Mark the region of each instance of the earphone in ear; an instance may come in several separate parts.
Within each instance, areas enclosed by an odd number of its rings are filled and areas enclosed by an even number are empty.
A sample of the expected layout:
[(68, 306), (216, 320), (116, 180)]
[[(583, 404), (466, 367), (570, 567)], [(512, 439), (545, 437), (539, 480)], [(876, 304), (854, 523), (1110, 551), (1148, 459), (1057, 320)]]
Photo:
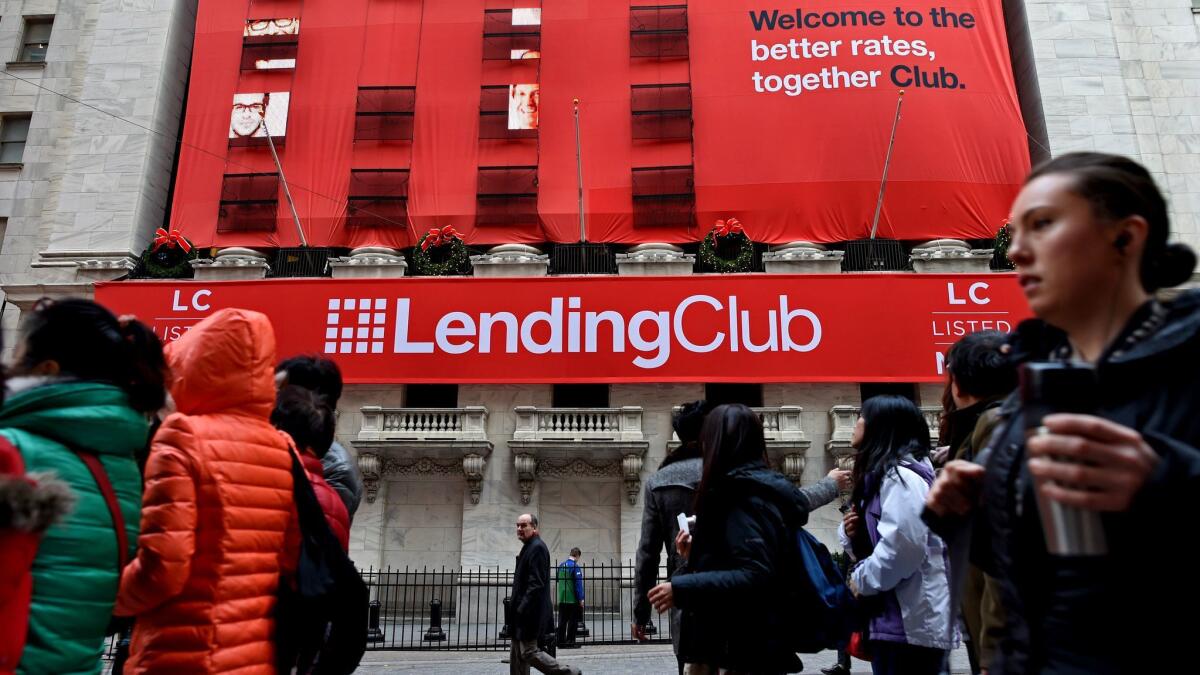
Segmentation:
[(1120, 253), (1124, 254), (1126, 247), (1131, 243), (1132, 235), (1126, 231), (1116, 237), (1113, 243), (1114, 246)]

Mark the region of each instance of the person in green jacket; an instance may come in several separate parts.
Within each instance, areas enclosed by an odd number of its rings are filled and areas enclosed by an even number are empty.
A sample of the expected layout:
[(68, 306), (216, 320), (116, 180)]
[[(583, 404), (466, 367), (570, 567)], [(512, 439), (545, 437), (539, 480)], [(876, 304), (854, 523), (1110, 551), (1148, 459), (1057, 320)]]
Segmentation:
[(569, 558), (558, 566), (556, 576), (559, 613), (559, 621), (557, 629), (557, 640), (561, 648), (575, 648), (578, 624), (582, 616), (584, 604), (584, 587), (582, 569), (578, 563), (582, 551), (576, 547), (571, 549)]
[[(148, 416), (164, 406), (166, 369), (160, 342), (151, 330), (137, 321), (119, 321), (110, 311), (90, 301), (70, 299), (56, 302), (42, 301), (25, 317), (8, 372), (7, 395), (0, 413), (0, 433), (18, 449), (29, 472), (51, 472), (68, 485), (77, 500), (71, 514), (45, 532), (33, 564), (33, 588), (26, 643), (16, 672), (40, 675), (101, 672), (101, 654), (118, 589), (120, 560), (131, 558), (135, 551), (140, 519), (142, 480), (134, 455), (148, 443)], [(88, 463), (93, 456), (115, 495), (128, 549), (120, 556), (114, 516)]]

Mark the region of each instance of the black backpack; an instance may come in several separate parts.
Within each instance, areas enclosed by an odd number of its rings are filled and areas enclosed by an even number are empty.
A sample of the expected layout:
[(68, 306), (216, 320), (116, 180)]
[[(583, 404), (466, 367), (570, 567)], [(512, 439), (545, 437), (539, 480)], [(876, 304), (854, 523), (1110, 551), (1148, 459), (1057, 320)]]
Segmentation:
[(313, 673), (323, 675), (347, 675), (355, 671), (365, 652), (367, 640), (369, 592), (359, 573), (330, 529), (305, 471), (293, 451), (292, 466), (294, 494), (302, 540), (294, 584), (282, 579), (276, 613), (276, 639), (278, 672), (283, 673)]

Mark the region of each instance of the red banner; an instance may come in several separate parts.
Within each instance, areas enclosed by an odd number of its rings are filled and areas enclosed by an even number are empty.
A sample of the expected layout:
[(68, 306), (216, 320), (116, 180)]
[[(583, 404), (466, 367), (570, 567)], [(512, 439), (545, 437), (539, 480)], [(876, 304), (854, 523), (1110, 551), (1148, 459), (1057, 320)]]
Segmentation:
[(232, 306), (264, 312), (276, 328), (279, 357), (303, 353), (323, 354), (338, 362), (348, 383), (776, 382), (883, 381), (930, 382), (942, 380), (942, 353), (963, 334), (986, 329), (1010, 330), (1030, 313), (1013, 275), (758, 275), (688, 277), (408, 278), (382, 280), (287, 279), (247, 282), (116, 282), (97, 284), (96, 299), (118, 314), (135, 314), (169, 342), (214, 311)]
[[(295, 246), (299, 240), (281, 188), (270, 181), (222, 180), (236, 174), (273, 174), (276, 170), (259, 117), (269, 120), (299, 218), (311, 245), (349, 247), (379, 244), (403, 249), (429, 228), (455, 225), (469, 244), (571, 242), (580, 240), (574, 100), (579, 98), (584, 198), (589, 242), (697, 242), (718, 218), (738, 217), (754, 242), (843, 241), (868, 235), (900, 89), (906, 92), (879, 230), (880, 236), (907, 239), (992, 237), (1030, 164), (1007, 48), (1001, 3), (991, 0), (828, 1), (809, 7), (779, 0), (691, 0), (686, 6), (685, 57), (652, 58), (634, 51), (631, 24), (658, 25), (621, 2), (544, 3), (536, 58), (484, 59), (485, 9), (542, 6), (540, 0), (455, 0), (451, 2), (329, 2), (200, 0), (191, 79), (171, 224), (200, 246)], [(672, 226), (635, 225), (633, 170), (658, 167), (691, 167), (693, 172), (651, 194), (695, 191), (695, 220)], [(634, 138), (633, 93), (641, 85), (690, 85), (692, 138)], [(536, 194), (536, 217), (520, 216), (518, 224), (475, 227), (478, 194), (495, 190), (480, 183), (480, 167), (536, 167), (536, 177), (502, 189)], [(482, 97), (487, 90), (539, 83), (535, 135), (495, 139), (480, 133)], [(413, 87), (412, 140), (355, 138), (370, 87)], [(391, 224), (348, 224), (353, 170), (408, 170), (407, 203), (373, 202), (366, 210), (384, 216)], [(296, 46), (286, 57), (255, 60), (247, 19), (286, 23)], [(238, 203), (261, 204), (279, 202), (252, 231), (237, 230)]]

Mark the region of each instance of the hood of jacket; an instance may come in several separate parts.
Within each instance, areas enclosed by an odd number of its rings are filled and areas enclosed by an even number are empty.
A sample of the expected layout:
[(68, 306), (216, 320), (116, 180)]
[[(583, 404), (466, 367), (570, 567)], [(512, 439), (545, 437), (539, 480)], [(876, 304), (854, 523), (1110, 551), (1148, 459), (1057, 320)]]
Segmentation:
[(717, 501), (727, 504), (735, 503), (746, 497), (756, 497), (775, 505), (788, 523), (793, 526), (801, 526), (806, 523), (808, 514), (807, 505), (796, 486), (782, 474), (769, 468), (764, 462), (759, 461), (740, 466), (730, 471), (714, 488), (713, 496)]
[(274, 332), (267, 318), (261, 313), (238, 309), (223, 309), (204, 319), (181, 337), (167, 346), (165, 352), (173, 377), (171, 392), (178, 412), (191, 415), (235, 411), (265, 417), (269, 415), (275, 401), (274, 370), (276, 349)]
[(0, 428), (15, 428), (72, 447), (84, 448), (101, 455), (131, 456), (144, 447), (148, 439), (149, 425), (145, 417), (130, 407), (125, 393), (116, 386), (94, 382), (73, 381), (48, 384), (27, 389), (8, 398), (0, 411)]

